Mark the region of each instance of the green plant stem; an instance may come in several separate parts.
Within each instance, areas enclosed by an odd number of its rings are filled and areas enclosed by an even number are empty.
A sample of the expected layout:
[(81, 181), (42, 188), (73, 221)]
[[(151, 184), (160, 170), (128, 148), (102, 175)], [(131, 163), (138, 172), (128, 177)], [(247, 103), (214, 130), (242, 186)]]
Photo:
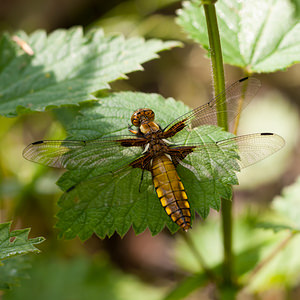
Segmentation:
[[(213, 75), (215, 96), (225, 90), (225, 84), (223, 64), (221, 46), (218, 27), (215, 6), (212, 0), (209, 4), (207, 0), (203, 5), (205, 14), (208, 33), (210, 46), (212, 67)], [(222, 199), (222, 223), (223, 239), (224, 251), (223, 274), (223, 279), (225, 284), (229, 285), (233, 284), (233, 275), (232, 277), (233, 267), (232, 242), (232, 202), (224, 199)], [(228, 129), (226, 109), (226, 103), (216, 107), (219, 112), (218, 117), (218, 125), (227, 131)]]
[[(209, 39), (211, 59), (214, 84), (214, 91), (216, 96), (225, 90), (225, 83), (223, 63), (222, 53), (219, 34), (217, 21), (216, 12), (214, 4), (204, 4), (204, 8)], [(222, 103), (222, 105), (217, 106), (217, 110), (225, 113), (218, 113), (218, 126), (223, 127), (227, 132), (228, 128), (226, 109), (226, 103)]]

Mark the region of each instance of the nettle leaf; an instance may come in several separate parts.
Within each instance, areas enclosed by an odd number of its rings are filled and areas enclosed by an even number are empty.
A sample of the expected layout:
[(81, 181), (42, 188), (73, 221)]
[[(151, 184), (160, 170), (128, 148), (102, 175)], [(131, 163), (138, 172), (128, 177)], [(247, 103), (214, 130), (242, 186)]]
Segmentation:
[(25, 229), (10, 231), (11, 222), (7, 222), (9, 223), (4, 223), (0, 224), (0, 260), (6, 259), (10, 257), (15, 256), (26, 254), (32, 252), (41, 252), (34, 245), (40, 243), (44, 241), (43, 237), (28, 239), (28, 235), (30, 231), (30, 228)]
[[(153, 235), (159, 233), (166, 225), (172, 233), (180, 228), (170, 220), (160, 203), (153, 186), (150, 172), (145, 171), (142, 182), (142, 169), (126, 167), (133, 158), (141, 154), (143, 150), (139, 149), (132, 152), (122, 154), (118, 151), (106, 151), (105, 158), (108, 162), (103, 169), (103, 165), (90, 169), (69, 170), (58, 180), (58, 185), (65, 191), (76, 185), (73, 189), (63, 194), (59, 202), (60, 210), (58, 214), (58, 219), (57, 227), (61, 230), (60, 235), (66, 238), (73, 238), (77, 235), (84, 240), (88, 238), (94, 233), (101, 237), (110, 236), (116, 231), (122, 237), (128, 230), (131, 225), (137, 234), (141, 233), (148, 227)], [(128, 126), (132, 114), (137, 108), (146, 107), (151, 107), (156, 114), (156, 120), (163, 128), (177, 117), (190, 110), (184, 104), (173, 99), (165, 99), (159, 95), (129, 92), (113, 93), (99, 99), (98, 103), (81, 108), (79, 115), (69, 127), (70, 139), (83, 140), (95, 139), (112, 135), (128, 134)], [(186, 189), (191, 204), (192, 216), (195, 211), (204, 218), (208, 215), (210, 208), (220, 209), (220, 197), (231, 199), (231, 189), (230, 184), (238, 184), (234, 172), (227, 169), (226, 163), (230, 163), (230, 159), (220, 157), (220, 153), (211, 153), (206, 160), (206, 165), (213, 165), (214, 161), (221, 161), (224, 165), (224, 176), (216, 180), (216, 175), (207, 169), (200, 181), (193, 172), (181, 166), (178, 167), (178, 172)], [(209, 142), (226, 139), (233, 135), (213, 126), (204, 126), (198, 129), (193, 130), (194, 134), (186, 132), (185, 137), (185, 142), (193, 141), (195, 133), (203, 142)], [(186, 160), (187, 164), (192, 163), (198, 173), (202, 173), (203, 165), (196, 164), (196, 157)], [(89, 155), (93, 158), (93, 150), (89, 148)], [(99, 152), (100, 159), (104, 158)]]
[[(296, 9), (290, 0), (270, 0), (264, 1), (256, 0), (250, 1), (244, 0), (240, 1), (234, 0), (218, 0), (216, 6), (219, 28), (222, 47), (223, 57), (225, 63), (241, 67), (250, 73), (255, 72), (272, 72), (286, 68), (300, 61), (300, 24), (299, 19), (296, 14)], [(209, 51), (209, 46), (206, 23), (203, 8), (200, 0), (192, 0), (183, 3), (183, 9), (178, 11), (178, 22), (193, 40), (201, 44), (205, 49)]]
[(291, 185), (284, 188), (281, 196), (276, 196), (272, 203), (272, 208), (276, 213), (275, 218), (277, 219), (273, 222), (274, 217), (269, 221), (257, 223), (259, 228), (274, 230), (272, 231), (277, 232), (284, 230), (288, 230), (299, 233), (300, 231), (300, 202), (299, 198), (300, 192), (300, 178), (298, 178), (295, 183)]
[(41, 252), (34, 245), (38, 244), (44, 241), (44, 238), (40, 237), (31, 239), (28, 239), (28, 236), (30, 229), (24, 229), (20, 230), (10, 231), (11, 222), (9, 222), (0, 224), (0, 290), (9, 289), (13, 286), (18, 284), (19, 281), (23, 278), (28, 278), (26, 270), (31, 267), (26, 258), (20, 255), (26, 254), (32, 252)]
[[(281, 196), (275, 197), (272, 206), (274, 210), (278, 213), (286, 220), (287, 224), (282, 224), (282, 229), (289, 229), (294, 230), (300, 232), (300, 201), (299, 197), (300, 193), (300, 178), (298, 178), (295, 183), (291, 185), (284, 188)], [(275, 227), (280, 225), (274, 224)]]
[(159, 40), (150, 40), (146, 41), (142, 38), (134, 38), (126, 39), (120, 35), (113, 35), (105, 36), (102, 30), (91, 31), (84, 35), (82, 28), (77, 27), (66, 30), (57, 30), (47, 36), (45, 31), (39, 30), (29, 35), (18, 31), (16, 35), (30, 46), (34, 52), (33, 56), (26, 54), (22, 48), (14, 42), (9, 34), (4, 34), (0, 40), (0, 114), (7, 116), (13, 116), (30, 111), (39, 111), (63, 105), (77, 104), (82, 101), (94, 99), (91, 93), (102, 89), (109, 88), (109, 82), (122, 78), (126, 78), (125, 74), (138, 70), (142, 70), (142, 63), (158, 57), (157, 52), (180, 45), (176, 42), (163, 42)]

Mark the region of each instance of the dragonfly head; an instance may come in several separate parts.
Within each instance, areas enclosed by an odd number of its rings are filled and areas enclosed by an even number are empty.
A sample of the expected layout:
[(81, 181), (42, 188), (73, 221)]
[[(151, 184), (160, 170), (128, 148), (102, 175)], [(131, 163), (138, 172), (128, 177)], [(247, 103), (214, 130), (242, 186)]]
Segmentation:
[(150, 122), (154, 121), (155, 117), (154, 111), (148, 108), (144, 108), (136, 110), (131, 117), (131, 122), (134, 126), (139, 127), (140, 127), (141, 124)]

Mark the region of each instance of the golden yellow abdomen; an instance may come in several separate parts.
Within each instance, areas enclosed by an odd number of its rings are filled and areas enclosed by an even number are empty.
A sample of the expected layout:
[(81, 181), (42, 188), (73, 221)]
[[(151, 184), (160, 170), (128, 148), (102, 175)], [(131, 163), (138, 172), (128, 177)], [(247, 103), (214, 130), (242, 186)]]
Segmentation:
[(174, 222), (181, 227), (186, 231), (191, 227), (191, 216), (190, 207), (184, 187), (177, 173), (174, 165), (172, 161), (165, 155), (161, 155), (161, 156), (154, 158), (152, 164), (152, 173), (153, 183), (160, 201), (166, 212), (171, 218), (173, 222)]

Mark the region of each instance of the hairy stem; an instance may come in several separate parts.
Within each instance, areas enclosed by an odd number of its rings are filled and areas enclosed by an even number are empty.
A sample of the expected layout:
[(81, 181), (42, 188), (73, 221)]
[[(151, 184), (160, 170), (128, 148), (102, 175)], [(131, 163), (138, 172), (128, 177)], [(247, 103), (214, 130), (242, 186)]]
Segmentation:
[[(203, 1), (210, 46), (210, 50), (213, 76), (214, 82), (214, 87), (215, 95), (220, 94), (225, 88), (225, 84), (223, 63), (220, 39), (214, 2), (217, 1), (208, 1)], [(232, 202), (224, 199), (222, 199), (222, 223), (223, 239), (224, 251), (223, 274), (223, 279), (225, 284), (231, 285), (233, 282), (232, 276), (233, 270), (232, 238)], [(218, 125), (228, 131), (226, 108), (226, 103), (216, 107), (219, 112), (218, 117)]]

